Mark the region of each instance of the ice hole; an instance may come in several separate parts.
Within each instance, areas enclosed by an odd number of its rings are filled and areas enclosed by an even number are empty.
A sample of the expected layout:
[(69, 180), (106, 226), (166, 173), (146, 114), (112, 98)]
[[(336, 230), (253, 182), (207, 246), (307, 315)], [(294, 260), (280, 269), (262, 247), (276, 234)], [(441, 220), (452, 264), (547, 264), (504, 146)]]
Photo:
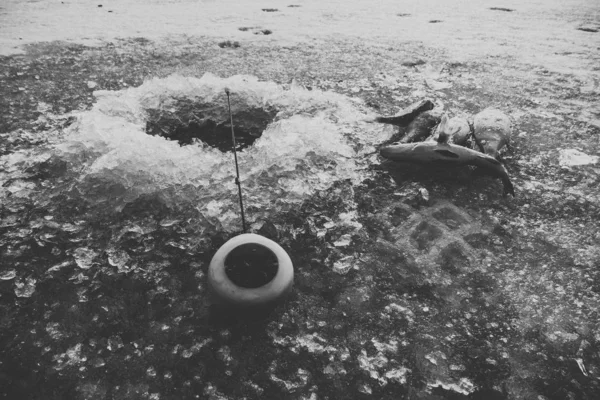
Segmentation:
[[(221, 105), (209, 104), (186, 98), (176, 100), (171, 108), (167, 111), (160, 109), (147, 109), (148, 117), (146, 124), (146, 133), (155, 136), (160, 136), (177, 142), (181, 145), (189, 145), (199, 140), (224, 152), (232, 150), (231, 126), (228, 109)], [(249, 107), (233, 112), (234, 131), (236, 140), (237, 150), (241, 150), (250, 146), (259, 138), (267, 127), (273, 120), (277, 112), (274, 107), (262, 108), (249, 106)]]

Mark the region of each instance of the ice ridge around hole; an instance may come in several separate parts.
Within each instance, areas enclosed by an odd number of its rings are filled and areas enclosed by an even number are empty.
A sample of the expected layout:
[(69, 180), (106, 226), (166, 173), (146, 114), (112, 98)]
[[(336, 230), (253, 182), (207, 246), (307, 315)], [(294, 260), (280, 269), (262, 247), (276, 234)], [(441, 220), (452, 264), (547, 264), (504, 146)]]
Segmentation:
[[(201, 79), (177, 76), (150, 80), (139, 87), (116, 91), (96, 91), (97, 102), (91, 110), (79, 114), (77, 122), (70, 127), (63, 141), (33, 158), (29, 155), (8, 155), (1, 161), (7, 167), (12, 164), (16, 175), (40, 160), (57, 159), (67, 163), (68, 170), (60, 181), (69, 196), (79, 196), (92, 206), (115, 213), (142, 196), (155, 196), (172, 209), (196, 209), (211, 224), (226, 230), (236, 230), (239, 224), (239, 214), (234, 177), (235, 172), (232, 154), (223, 152), (200, 141), (184, 146), (160, 136), (147, 135), (146, 130), (150, 109), (154, 113), (172, 113), (182, 100), (211, 106), (214, 114), (220, 118), (227, 115), (226, 87), (230, 90), (232, 113), (241, 115), (248, 109), (275, 110), (273, 120), (254, 144), (238, 153), (242, 186), (247, 205), (263, 214), (292, 207), (317, 191), (326, 189), (339, 180), (361, 181), (375, 145), (388, 138), (390, 133), (385, 126), (364, 122), (372, 116), (361, 103), (337, 94), (315, 90), (309, 91), (293, 84), (288, 90), (272, 82), (261, 82), (256, 77), (239, 75), (224, 79), (207, 73)], [(2, 191), (2, 198), (11, 189), (10, 185)], [(234, 126), (244, 124), (243, 120), (234, 120)], [(256, 212), (251, 218), (259, 218)]]

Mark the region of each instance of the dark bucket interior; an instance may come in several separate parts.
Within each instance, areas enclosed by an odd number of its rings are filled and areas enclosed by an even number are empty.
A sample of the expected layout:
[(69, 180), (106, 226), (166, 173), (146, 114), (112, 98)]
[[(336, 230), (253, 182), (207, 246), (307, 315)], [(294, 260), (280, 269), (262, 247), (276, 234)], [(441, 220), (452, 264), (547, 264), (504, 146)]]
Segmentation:
[(263, 286), (273, 280), (277, 273), (278, 269), (278, 261), (276, 255), (268, 248), (262, 245), (254, 243), (248, 243), (239, 246), (231, 251), (225, 260), (225, 271), (230, 280), (238, 286), (246, 288), (257, 288)]

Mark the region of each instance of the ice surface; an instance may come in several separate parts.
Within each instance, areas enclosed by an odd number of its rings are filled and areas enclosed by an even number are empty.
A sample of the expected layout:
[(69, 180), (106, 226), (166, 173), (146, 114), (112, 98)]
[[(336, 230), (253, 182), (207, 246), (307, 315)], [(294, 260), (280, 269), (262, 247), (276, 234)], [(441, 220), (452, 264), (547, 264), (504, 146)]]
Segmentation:
[[(33, 199), (43, 205), (64, 198), (89, 204), (101, 215), (118, 212), (139, 199), (151, 196), (172, 210), (194, 210), (203, 230), (209, 229), (230, 231), (239, 229), (239, 216), (233, 156), (201, 143), (184, 146), (161, 137), (146, 134), (145, 129), (150, 110), (169, 112), (183, 99), (204, 104), (214, 104), (215, 109), (226, 110), (225, 87), (231, 90), (231, 102), (234, 113), (253, 108), (276, 109), (278, 114), (254, 145), (238, 153), (242, 187), (246, 205), (255, 211), (247, 215), (250, 221), (266, 217), (273, 211), (289, 209), (317, 191), (326, 189), (339, 180), (358, 182), (363, 178), (368, 159), (366, 155), (374, 151), (374, 145), (390, 136), (383, 126), (364, 122), (369, 116), (358, 103), (340, 95), (316, 90), (310, 91), (296, 85), (287, 90), (273, 82), (260, 82), (256, 77), (239, 75), (224, 79), (207, 73), (201, 79), (176, 76), (151, 80), (138, 87), (119, 91), (96, 91), (97, 102), (92, 110), (80, 113), (77, 122), (70, 127), (64, 140), (45, 151), (12, 154), (0, 159), (5, 172), (0, 177), (4, 184), (0, 199), (13, 198)], [(33, 182), (22, 179), (25, 170), (40, 169), (40, 165), (65, 165), (68, 170), (61, 175), (56, 173), (58, 181), (43, 190)], [(90, 266), (90, 253), (80, 248), (74, 256), (78, 265), (84, 269)], [(0, 221), (7, 226), (14, 223), (14, 216)], [(166, 227), (173, 223), (168, 220), (160, 225)], [(111, 257), (116, 266), (122, 263)]]

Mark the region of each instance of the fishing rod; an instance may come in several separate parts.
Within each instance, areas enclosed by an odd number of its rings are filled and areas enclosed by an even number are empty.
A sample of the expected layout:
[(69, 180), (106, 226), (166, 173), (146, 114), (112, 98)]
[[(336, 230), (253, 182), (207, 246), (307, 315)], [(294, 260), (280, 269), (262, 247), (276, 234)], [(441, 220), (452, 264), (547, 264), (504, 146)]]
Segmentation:
[(239, 169), (236, 148), (236, 143), (234, 131), (233, 117), (232, 116), (230, 101), (230, 92), (228, 88), (225, 88), (225, 92), (227, 96), (227, 99), (229, 112), (231, 127), (232, 147), (234, 155), (236, 174), (235, 183), (238, 188), (239, 199), (241, 214), (243, 233), (246, 233), (246, 224), (244, 211), (242, 194), (241, 185), (239, 177)]
[[(271, 310), (278, 303), (282, 301), (292, 289), (294, 274), (293, 264), (289, 256), (281, 246), (266, 237), (252, 233), (247, 233), (236, 148), (236, 144), (230, 100), (230, 89), (225, 88), (230, 116), (232, 143), (236, 169), (236, 177), (235, 182), (238, 187), (243, 233), (230, 239), (217, 250), (210, 263), (208, 273), (208, 284), (215, 304), (220, 304), (233, 310), (237, 308), (242, 313), (235, 313), (239, 316), (254, 318), (256, 313), (248, 311)], [(269, 280), (262, 282), (260, 286), (248, 285), (248, 279), (234, 280), (230, 274), (233, 270), (242, 271), (246, 276), (254, 275), (252, 279), (261, 279), (268, 271), (273, 272), (272, 265), (277, 267), (274, 276), (269, 275)]]

